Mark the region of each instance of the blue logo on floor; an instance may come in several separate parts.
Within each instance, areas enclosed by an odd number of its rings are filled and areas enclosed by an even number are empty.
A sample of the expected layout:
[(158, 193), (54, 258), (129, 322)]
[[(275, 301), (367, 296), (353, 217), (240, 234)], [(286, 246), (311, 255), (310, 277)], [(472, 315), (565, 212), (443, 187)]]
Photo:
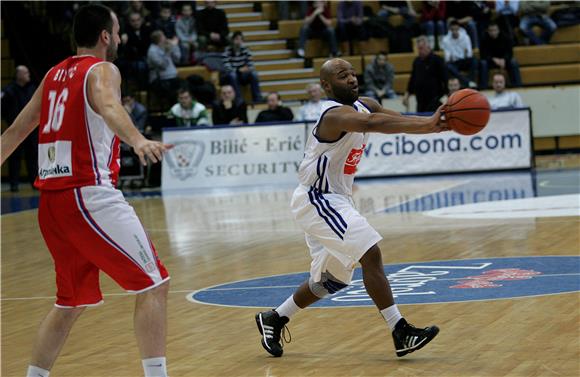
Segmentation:
[[(494, 258), (439, 261), (389, 265), (384, 266), (398, 304), (420, 304), (491, 300), (565, 293), (580, 291), (580, 256), (541, 256), (534, 257)], [(308, 278), (309, 273), (300, 273), (272, 276), (229, 283), (207, 288), (188, 294), (189, 301), (215, 305), (249, 307), (276, 307), (281, 303), (303, 282)], [(360, 269), (356, 269), (350, 286), (316, 303), (312, 307), (335, 307), (374, 306), (372, 301), (365, 290)]]

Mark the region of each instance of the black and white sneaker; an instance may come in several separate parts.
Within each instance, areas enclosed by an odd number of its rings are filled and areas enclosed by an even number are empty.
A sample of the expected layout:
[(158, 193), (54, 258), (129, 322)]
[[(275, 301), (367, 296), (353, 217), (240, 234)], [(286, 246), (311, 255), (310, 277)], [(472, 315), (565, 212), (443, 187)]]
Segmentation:
[(393, 332), (392, 333), (397, 356), (401, 357), (407, 354), (422, 348), (434, 338), (438, 333), (440, 329), (436, 326), (432, 326), (424, 328), (417, 328), (410, 324), (402, 317), (397, 323)]
[[(255, 317), (258, 328), (262, 337), (261, 343), (265, 350), (275, 357), (280, 357), (283, 353), (283, 347), (286, 325), (290, 320), (286, 317), (280, 317), (278, 313), (274, 310), (257, 313)], [(286, 342), (289, 343), (291, 340), (291, 336)], [(288, 334), (290, 336), (289, 331)]]

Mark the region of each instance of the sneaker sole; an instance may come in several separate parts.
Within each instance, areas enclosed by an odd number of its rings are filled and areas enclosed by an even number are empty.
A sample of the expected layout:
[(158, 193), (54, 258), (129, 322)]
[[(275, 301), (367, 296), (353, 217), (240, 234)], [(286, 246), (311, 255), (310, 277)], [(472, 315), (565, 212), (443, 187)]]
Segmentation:
[(439, 328), (437, 326), (433, 326), (431, 327), (432, 331), (431, 334), (427, 337), (423, 341), (412, 348), (404, 350), (405, 351), (396, 351), (396, 355), (399, 357), (405, 356), (406, 354), (411, 353), (422, 348), (426, 345), (432, 340), (434, 339), (439, 332)]
[(264, 349), (270, 354), (275, 357), (281, 357), (283, 353), (283, 351), (278, 354), (279, 353), (276, 353), (267, 346), (265, 342), (263, 328), (263, 324), (262, 320), (261, 313), (259, 313), (255, 315), (255, 317), (256, 323), (259, 331), (262, 336), (261, 343)]

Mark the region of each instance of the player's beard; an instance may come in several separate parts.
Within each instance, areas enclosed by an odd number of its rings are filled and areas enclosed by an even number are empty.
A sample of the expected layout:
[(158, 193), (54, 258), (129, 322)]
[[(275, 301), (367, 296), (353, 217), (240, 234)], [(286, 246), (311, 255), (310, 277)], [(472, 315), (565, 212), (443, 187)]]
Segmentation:
[(118, 47), (113, 44), (111, 44), (107, 47), (106, 56), (107, 61), (112, 62), (116, 60), (117, 58), (117, 53)]
[(351, 105), (358, 99), (358, 88), (354, 92), (349, 86), (336, 86), (332, 88), (335, 99), (344, 104)]

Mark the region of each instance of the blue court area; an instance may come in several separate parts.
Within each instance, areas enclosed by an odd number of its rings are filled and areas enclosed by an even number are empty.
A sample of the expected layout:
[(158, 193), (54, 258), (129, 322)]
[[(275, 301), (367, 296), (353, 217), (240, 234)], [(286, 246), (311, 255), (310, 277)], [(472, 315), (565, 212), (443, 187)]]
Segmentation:
[[(541, 256), (535, 257), (495, 258), (421, 262), (409, 264), (384, 265), (384, 270), (389, 279), (394, 296), (399, 304), (424, 304), (492, 300), (575, 292), (580, 290), (580, 256)], [(267, 277), (228, 283), (191, 293), (187, 297), (189, 301), (215, 305), (252, 307), (276, 307), (286, 298), (291, 295), (298, 286), (308, 278), (308, 273), (301, 273)], [(355, 271), (351, 284), (344, 289), (315, 303), (312, 307), (339, 307), (374, 306), (364, 287), (360, 268)]]
[[(531, 170), (445, 175), (389, 178), (361, 179), (356, 181), (357, 185), (390, 184), (401, 184), (444, 181), (456, 181), (457, 185), (441, 191), (433, 192), (390, 206), (386, 203), (381, 209), (388, 213), (407, 212), (420, 212), (454, 206), (476, 203), (559, 195), (576, 194), (580, 193), (580, 169), (563, 169), (559, 170)], [(1, 200), (1, 213), (6, 214), (38, 208), (38, 192), (31, 192), (23, 195), (3, 193)], [(129, 191), (124, 194), (130, 200), (160, 196), (161, 191)]]

